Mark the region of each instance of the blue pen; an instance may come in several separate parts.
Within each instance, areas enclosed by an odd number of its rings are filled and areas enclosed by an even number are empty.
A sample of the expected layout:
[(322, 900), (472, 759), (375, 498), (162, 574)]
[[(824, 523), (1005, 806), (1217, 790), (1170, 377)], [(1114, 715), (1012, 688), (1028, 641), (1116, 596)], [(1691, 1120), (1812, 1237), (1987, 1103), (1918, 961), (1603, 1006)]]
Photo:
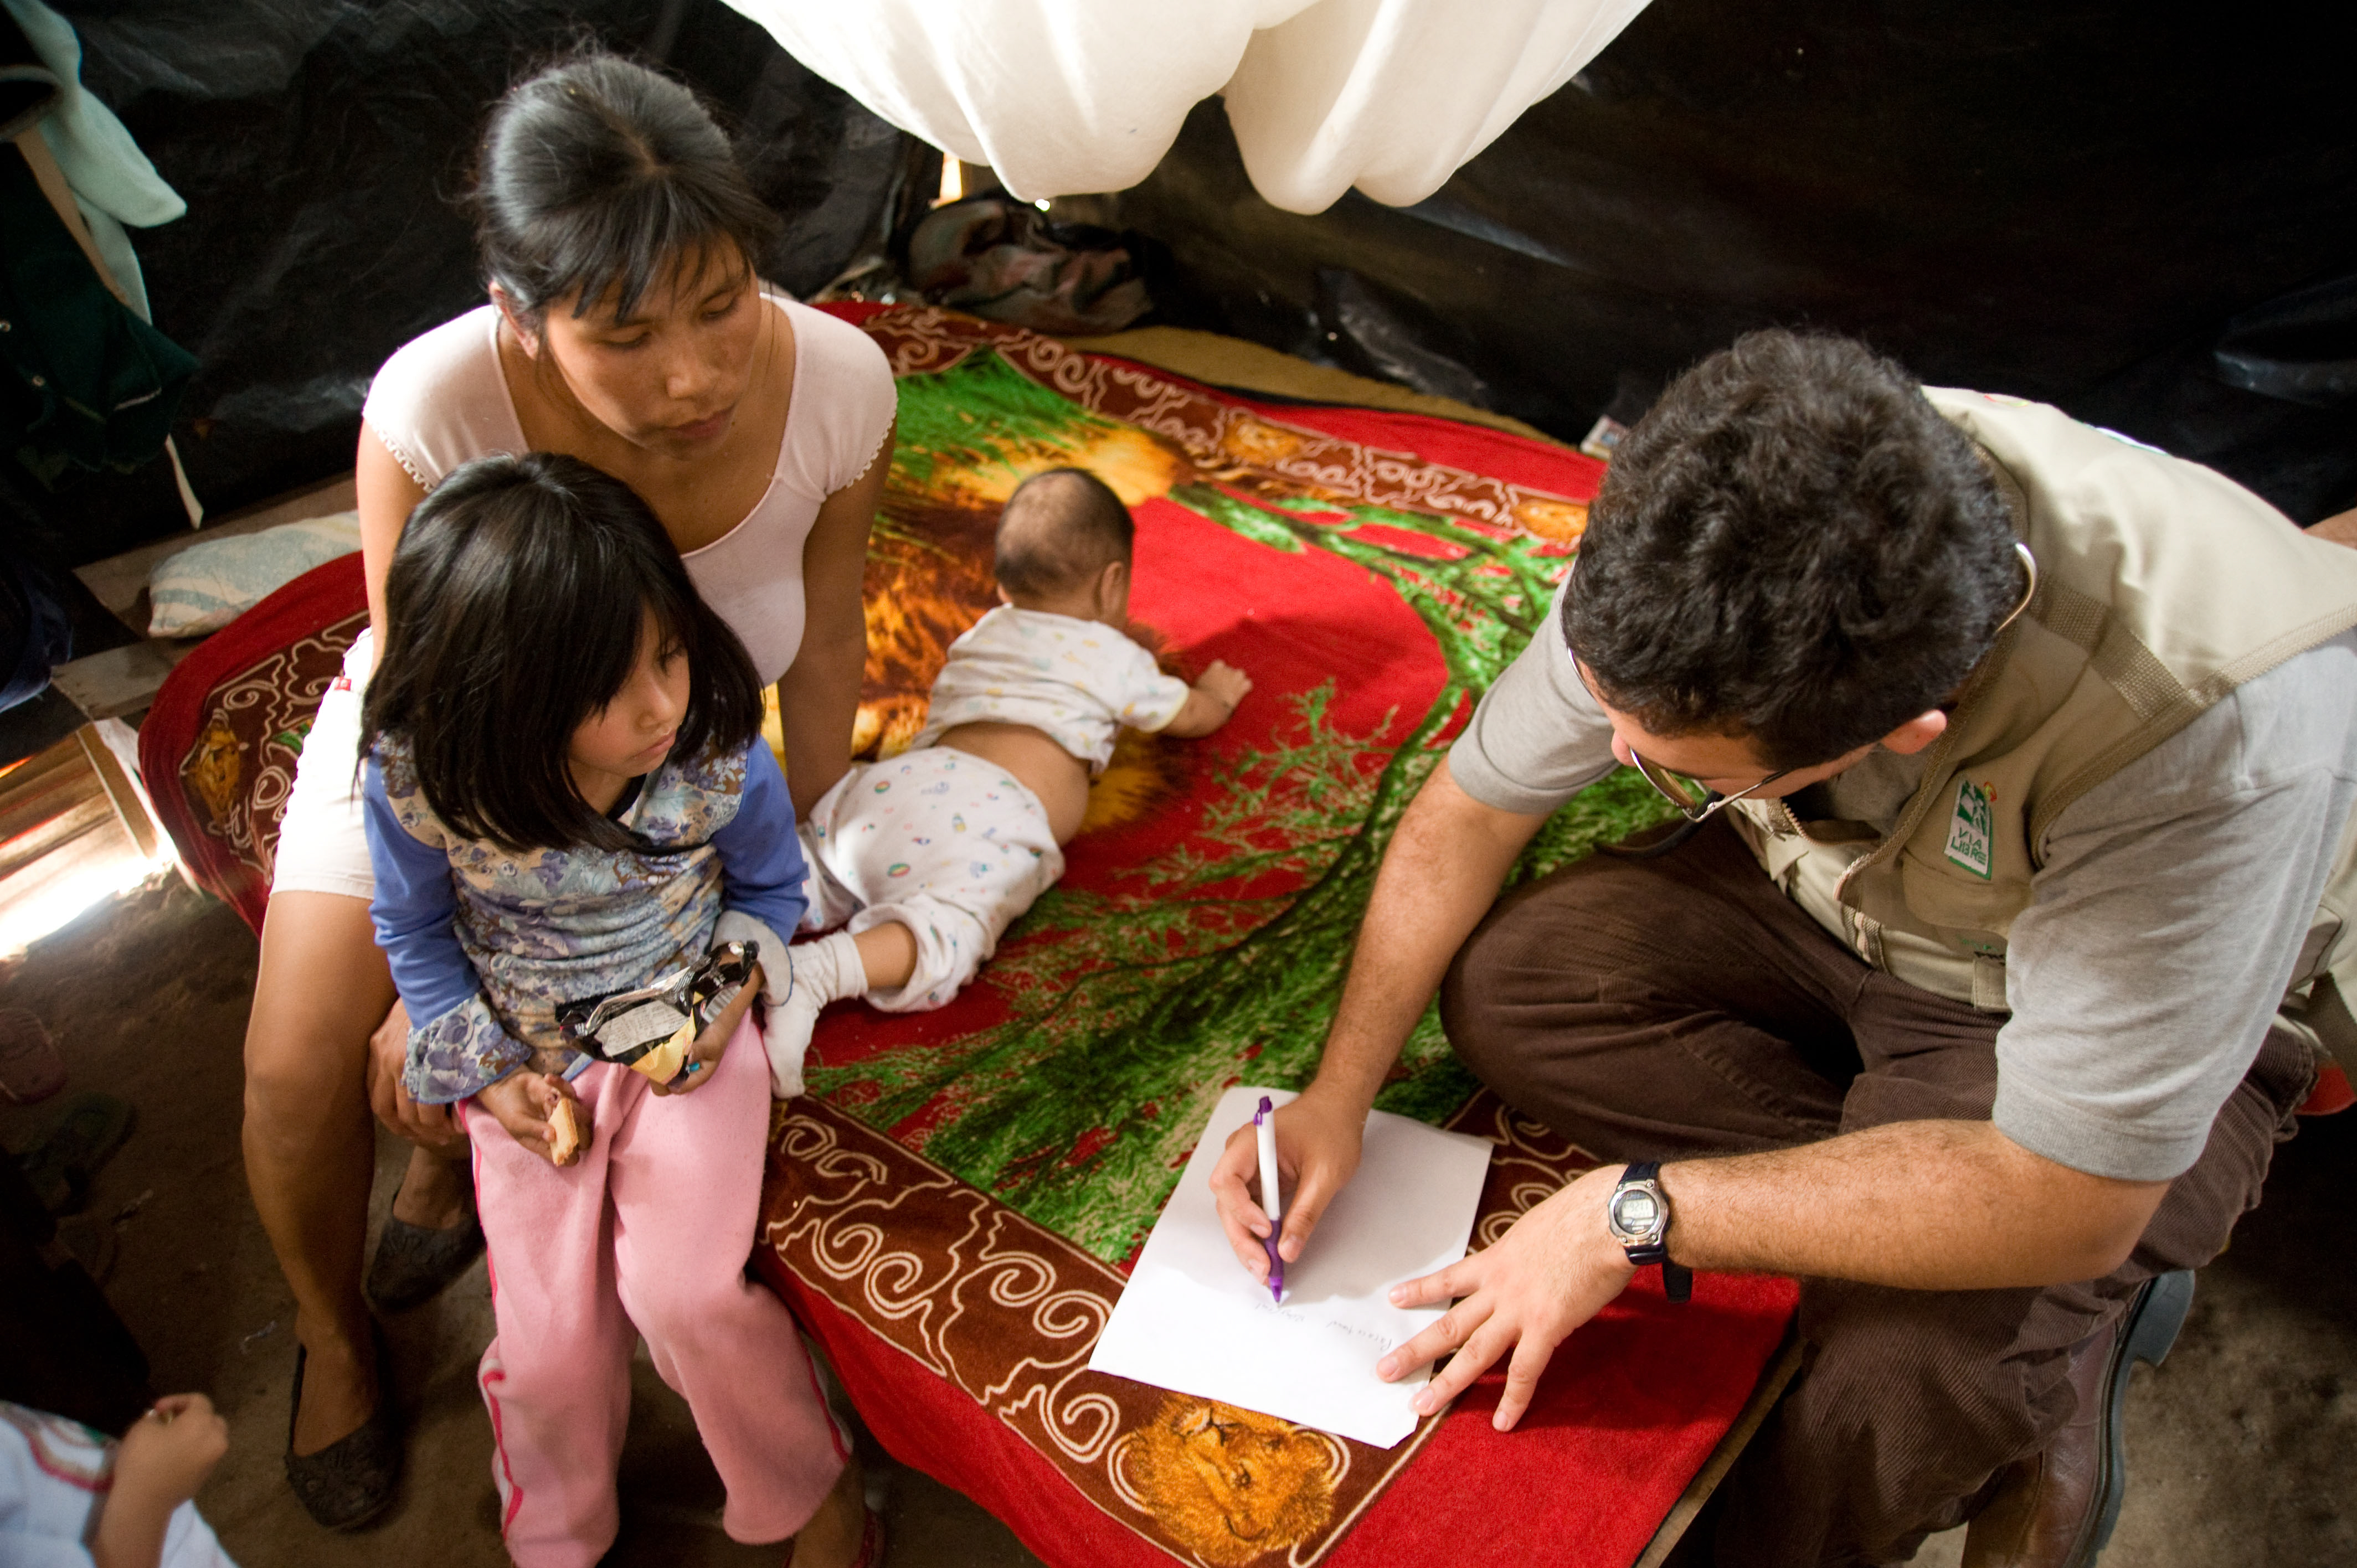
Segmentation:
[(1254, 1114), (1263, 1206), (1272, 1225), (1269, 1236), (1263, 1241), (1271, 1265), (1267, 1280), (1273, 1301), (1281, 1301), (1285, 1268), (1277, 1248), (1281, 1229), (1280, 1191), (1272, 1098), (1263, 1095)]

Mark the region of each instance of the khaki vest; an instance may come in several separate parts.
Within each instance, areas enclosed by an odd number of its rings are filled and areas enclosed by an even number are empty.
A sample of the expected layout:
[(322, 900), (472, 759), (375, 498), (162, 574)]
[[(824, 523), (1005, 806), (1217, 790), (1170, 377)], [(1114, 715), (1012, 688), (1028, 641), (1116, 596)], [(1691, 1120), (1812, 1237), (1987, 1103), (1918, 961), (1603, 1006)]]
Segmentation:
[[(2088, 790), (2176, 733), (2235, 686), (2357, 625), (2357, 550), (2307, 537), (2260, 499), (2213, 472), (2113, 437), (2046, 406), (1973, 392), (1926, 389), (1936, 408), (1977, 442), (2040, 567), (2037, 594), (1964, 689), (1888, 839), (1840, 823), (1802, 825), (1781, 801), (1736, 801), (1737, 824), (1771, 876), (1864, 959), (1900, 979), (1991, 1011), (2005, 1008), (2004, 962), (2011, 921), (2032, 902), (2032, 882), (2056, 817)], [(2296, 972), (2284, 1018), (2357, 1069), (2357, 1029), (2341, 998), (2357, 1001), (2357, 938), (2341, 940), (2357, 897), (2357, 820), (2352, 820)]]

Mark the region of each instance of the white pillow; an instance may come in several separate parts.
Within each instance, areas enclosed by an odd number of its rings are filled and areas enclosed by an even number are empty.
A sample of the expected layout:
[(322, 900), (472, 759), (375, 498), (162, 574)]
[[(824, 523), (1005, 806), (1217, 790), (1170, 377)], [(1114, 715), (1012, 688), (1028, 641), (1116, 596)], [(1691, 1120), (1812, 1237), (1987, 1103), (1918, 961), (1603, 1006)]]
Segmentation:
[(147, 633), (154, 637), (191, 637), (218, 630), (280, 587), (315, 567), (360, 548), (358, 513), (348, 511), (242, 535), (198, 543), (158, 563), (150, 575), (151, 617)]

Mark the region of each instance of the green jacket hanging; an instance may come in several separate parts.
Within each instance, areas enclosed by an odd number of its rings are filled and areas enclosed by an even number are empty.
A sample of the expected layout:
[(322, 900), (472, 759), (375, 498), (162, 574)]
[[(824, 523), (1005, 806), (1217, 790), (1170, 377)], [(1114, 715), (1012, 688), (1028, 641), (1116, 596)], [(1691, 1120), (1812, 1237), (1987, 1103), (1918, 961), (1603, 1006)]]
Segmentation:
[(198, 360), (124, 306), (105, 285), (49, 202), (21, 153), (12, 145), (0, 154), (0, 451), (11, 454), (46, 485), (54, 487), (69, 466), (130, 471), (158, 455)]

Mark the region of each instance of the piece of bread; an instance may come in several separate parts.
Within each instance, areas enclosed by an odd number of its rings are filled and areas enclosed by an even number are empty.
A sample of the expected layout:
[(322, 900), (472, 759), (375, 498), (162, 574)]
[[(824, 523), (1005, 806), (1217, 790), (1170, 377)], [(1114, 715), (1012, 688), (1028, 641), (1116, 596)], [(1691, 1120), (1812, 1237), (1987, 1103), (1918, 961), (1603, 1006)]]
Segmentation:
[(573, 1101), (568, 1097), (559, 1096), (548, 1119), (555, 1135), (550, 1148), (552, 1162), (560, 1166), (569, 1165), (578, 1157), (582, 1145), (581, 1129)]

